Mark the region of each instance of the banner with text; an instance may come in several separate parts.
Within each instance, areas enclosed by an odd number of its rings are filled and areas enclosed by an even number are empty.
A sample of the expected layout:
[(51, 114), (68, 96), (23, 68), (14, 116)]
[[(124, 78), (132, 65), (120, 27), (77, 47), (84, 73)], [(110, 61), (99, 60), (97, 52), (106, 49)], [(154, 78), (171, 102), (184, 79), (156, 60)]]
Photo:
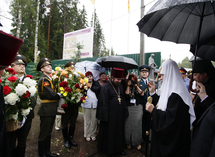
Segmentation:
[(83, 45), (83, 49), (79, 50), (81, 51), (81, 58), (83, 58), (92, 57), (93, 51), (93, 28), (85, 28), (87, 29), (82, 29), (80, 30), (67, 33), (64, 34), (64, 38), (63, 53), (63, 59), (70, 59), (75, 56), (75, 52), (78, 50), (76, 46), (77, 46), (78, 42), (81, 45)]

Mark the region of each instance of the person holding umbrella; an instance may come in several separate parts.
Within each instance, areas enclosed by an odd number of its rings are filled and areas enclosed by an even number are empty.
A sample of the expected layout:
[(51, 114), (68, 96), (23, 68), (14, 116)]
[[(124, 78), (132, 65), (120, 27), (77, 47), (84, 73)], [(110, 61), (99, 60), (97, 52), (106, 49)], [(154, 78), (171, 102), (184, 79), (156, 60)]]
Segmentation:
[(197, 81), (197, 86), (196, 88), (198, 92), (197, 94), (198, 96), (201, 100), (201, 104), (205, 106), (206, 105), (211, 105), (205, 111), (197, 122), (193, 130), (192, 137), (191, 147), (190, 152), (190, 157), (214, 157), (215, 155), (215, 124), (215, 101), (211, 97), (207, 95), (205, 86), (201, 83), (198, 83)]
[[(202, 83), (205, 87), (207, 94), (213, 99), (215, 99), (215, 69), (210, 60), (204, 60), (198, 57), (197, 58), (194, 64), (194, 56), (190, 61), (192, 62), (193, 66), (193, 71), (192, 69), (193, 74), (193, 78), (196, 82), (197, 83)], [(193, 103), (196, 116), (196, 120), (194, 121), (193, 125), (194, 129), (195, 127), (196, 122), (200, 119), (201, 116), (204, 112), (211, 104), (209, 104), (201, 103), (201, 100), (197, 93), (193, 99)], [(190, 86), (192, 86), (192, 80), (190, 83)]]
[(190, 129), (192, 128), (192, 124), (195, 119), (195, 115), (190, 95), (184, 84), (183, 80), (181, 79), (181, 75), (178, 67), (175, 61), (171, 60), (167, 60), (162, 64), (161, 75), (161, 79), (163, 81), (160, 98), (155, 92), (155, 87), (153, 82), (150, 82), (150, 86), (149, 89), (153, 99), (152, 103), (147, 102), (146, 106), (146, 110), (151, 113), (152, 125), (152, 131), (151, 154), (152, 157), (159, 157), (163, 156), (168, 157), (189, 157), (190, 151)]

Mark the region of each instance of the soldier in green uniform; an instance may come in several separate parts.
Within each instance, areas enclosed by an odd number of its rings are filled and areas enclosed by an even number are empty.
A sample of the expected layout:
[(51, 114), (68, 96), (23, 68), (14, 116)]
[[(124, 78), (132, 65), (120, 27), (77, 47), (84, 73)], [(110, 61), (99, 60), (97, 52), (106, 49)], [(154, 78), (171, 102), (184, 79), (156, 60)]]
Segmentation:
[(38, 82), (38, 90), (39, 96), (41, 100), (41, 105), (38, 111), (38, 115), (40, 116), (40, 130), (38, 140), (38, 153), (39, 157), (55, 157), (59, 156), (57, 154), (53, 154), (50, 152), (51, 138), (51, 134), (55, 120), (55, 117), (57, 113), (58, 101), (60, 98), (60, 93), (56, 93), (55, 89), (52, 82), (50, 75), (52, 72), (52, 67), (50, 59), (46, 58), (42, 58), (39, 62), (37, 66), (37, 71), (42, 71), (43, 75)]
[[(34, 111), (33, 111), (36, 105), (36, 94), (32, 99), (31, 103), (29, 104), (32, 109), (28, 115), (27, 114), (27, 119), (24, 119), (23, 122), (24, 123), (22, 127), (17, 130), (12, 132), (8, 132), (9, 142), (13, 157), (23, 157), (25, 156), (26, 140), (31, 127), (32, 121), (32, 120), (34, 117)], [(26, 57), (20, 54), (18, 54), (14, 59), (13, 64), (12, 62), (11, 66), (18, 75), (19, 76), (19, 80), (20, 82), (24, 80), (26, 77), (25, 72), (25, 68), (27, 65), (27, 61)], [(16, 142), (17, 140), (17, 144), (16, 146)]]
[[(62, 125), (62, 132), (64, 140), (64, 145), (65, 147), (70, 149), (71, 147), (71, 145), (76, 147), (77, 145), (77, 143), (73, 140), (75, 129), (75, 125), (79, 110), (79, 108), (80, 104), (71, 104), (69, 103), (67, 108), (64, 109), (65, 113), (66, 114), (62, 114), (62, 121), (61, 119)], [(71, 61), (70, 61), (65, 64), (64, 68), (69, 67), (74, 71), (75, 69), (74, 64), (75, 66), (75, 62)], [(68, 127), (68, 123), (69, 125), (69, 130)]]

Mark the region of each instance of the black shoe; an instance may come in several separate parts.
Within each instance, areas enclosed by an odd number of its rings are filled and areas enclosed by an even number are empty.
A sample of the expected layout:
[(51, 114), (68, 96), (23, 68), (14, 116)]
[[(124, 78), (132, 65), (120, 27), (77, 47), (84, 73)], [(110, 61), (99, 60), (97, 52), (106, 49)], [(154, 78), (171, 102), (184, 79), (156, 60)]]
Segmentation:
[(47, 151), (46, 156), (49, 157), (58, 157), (58, 155), (56, 154), (54, 154), (49, 151)]
[(70, 142), (68, 140), (64, 140), (64, 144), (65, 148), (66, 148), (70, 149), (71, 147)]
[(72, 136), (70, 136), (70, 144), (73, 146), (77, 147), (78, 146), (77, 143), (75, 143)]
[(123, 155), (127, 155), (127, 153), (123, 151), (119, 154)]

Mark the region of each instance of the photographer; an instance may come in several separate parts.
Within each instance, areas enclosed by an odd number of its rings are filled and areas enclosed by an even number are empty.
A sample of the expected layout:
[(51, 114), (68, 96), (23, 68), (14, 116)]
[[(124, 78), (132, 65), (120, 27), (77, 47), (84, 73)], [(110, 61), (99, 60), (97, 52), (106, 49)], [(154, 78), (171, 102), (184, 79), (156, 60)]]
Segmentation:
[(129, 115), (126, 119), (125, 124), (125, 139), (127, 146), (128, 149), (131, 149), (131, 144), (137, 148), (139, 150), (141, 149), (142, 137), (142, 118), (143, 114), (142, 97), (144, 95), (144, 91), (142, 91), (138, 83), (137, 77), (133, 74), (130, 74), (127, 81), (127, 85), (125, 93), (126, 97), (126, 102), (128, 107)]

